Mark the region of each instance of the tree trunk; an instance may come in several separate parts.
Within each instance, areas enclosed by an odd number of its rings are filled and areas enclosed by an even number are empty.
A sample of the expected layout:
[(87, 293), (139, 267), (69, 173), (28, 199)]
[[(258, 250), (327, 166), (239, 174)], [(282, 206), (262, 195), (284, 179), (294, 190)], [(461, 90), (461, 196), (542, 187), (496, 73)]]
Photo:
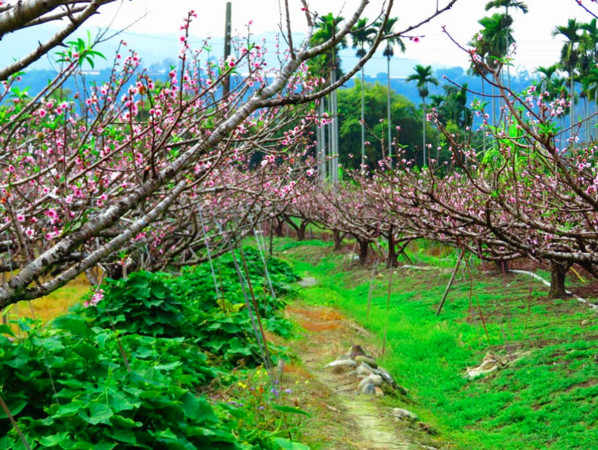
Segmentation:
[(344, 235), (338, 230), (333, 230), (334, 250), (337, 251), (341, 249), (341, 247)]
[(425, 97), (422, 97), (422, 107), (423, 111), (422, 122), (423, 146), (422, 151), (423, 149), (423, 157), (422, 168), (426, 166), (426, 112), (426, 108)]
[(305, 240), (305, 236), (307, 227), (309, 223), (309, 221), (305, 220), (301, 220), (299, 225), (298, 225), (289, 217), (285, 215), (284, 219), (288, 225), (294, 229), (297, 235), (297, 241), (301, 241)]
[(362, 168), (365, 163), (365, 100), (364, 96), (365, 86), (364, 73), (364, 69), (362, 66), (361, 71), (361, 165), (360, 170), (364, 170)]
[(496, 270), (499, 275), (507, 275), (509, 272), (509, 268), (508, 261), (494, 261), (495, 266)]
[(274, 229), (274, 234), (278, 237), (284, 237), (284, 220), (278, 219), (280, 218), (275, 218)]
[(365, 240), (357, 239), (357, 240), (359, 244), (359, 259), (360, 263), (365, 264), (367, 260), (368, 254), (369, 245), (369, 241)]
[(396, 249), (395, 241), (394, 239), (394, 235), (391, 228), (388, 238), (388, 249), (387, 268), (398, 267), (398, 255)]
[(571, 101), (570, 110), (570, 122), (569, 127), (570, 125), (569, 137), (573, 136), (573, 126), (575, 122), (575, 99), (574, 82), (574, 78), (573, 73), (571, 73), (570, 78), (570, 103)]
[(571, 265), (570, 263), (564, 262), (554, 261), (550, 261), (551, 271), (551, 283), (550, 290), (548, 294), (548, 298), (554, 299), (559, 298), (563, 298), (567, 297), (565, 285), (565, 277), (567, 272)]
[(299, 226), (296, 231), (297, 231), (297, 241), (301, 241), (305, 240), (306, 230), (309, 223), (308, 221), (301, 221), (300, 225)]
[(392, 135), (391, 112), (391, 95), (390, 72), (390, 55), (387, 58), (387, 104), (388, 138), (388, 154), (390, 161), (390, 167), (392, 168)]

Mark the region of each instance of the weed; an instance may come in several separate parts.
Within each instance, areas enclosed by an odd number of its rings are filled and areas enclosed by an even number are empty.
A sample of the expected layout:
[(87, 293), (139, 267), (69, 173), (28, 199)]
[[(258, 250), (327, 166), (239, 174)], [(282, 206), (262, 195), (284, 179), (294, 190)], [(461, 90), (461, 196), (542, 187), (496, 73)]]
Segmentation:
[[(410, 406), (422, 419), (441, 431), (446, 439), (463, 448), (496, 449), (563, 448), (591, 448), (597, 445), (598, 412), (596, 408), (598, 369), (595, 356), (598, 345), (598, 322), (593, 311), (574, 300), (547, 300), (545, 287), (522, 276), (496, 277), (474, 272), (473, 288), (468, 278), (460, 273), (439, 318), (434, 313), (450, 275), (449, 271), (396, 269), (390, 308), (386, 313), (387, 269), (381, 269), (375, 277), (370, 318), (366, 323), (366, 305), (369, 288), (369, 267), (345, 270), (344, 256), (311, 246), (307, 248), (295, 247), (284, 254), (302, 275), (316, 277), (318, 284), (300, 292), (301, 300), (310, 303), (336, 306), (381, 337), (386, 323), (389, 324), (387, 354), (379, 361), (405, 386), (416, 403)], [(479, 365), (487, 351), (516, 360), (506, 368), (471, 380), (465, 377), (467, 368)], [(441, 252), (437, 258), (424, 251), (421, 259), (443, 267), (445, 262), (432, 261), (452, 256)]]

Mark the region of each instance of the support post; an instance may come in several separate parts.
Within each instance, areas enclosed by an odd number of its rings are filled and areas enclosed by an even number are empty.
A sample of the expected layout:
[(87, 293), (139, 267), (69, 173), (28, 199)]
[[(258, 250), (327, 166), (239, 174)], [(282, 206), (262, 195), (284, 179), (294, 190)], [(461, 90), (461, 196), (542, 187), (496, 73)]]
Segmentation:
[(455, 276), (460, 266), (462, 260), (465, 254), (465, 249), (463, 249), (459, 257), (446, 288), (442, 299), (440, 303), (436, 312), (437, 317), (440, 313), (448, 295), (448, 293), (454, 281)]
[[(224, 61), (227, 61), (231, 53), (231, 24), (232, 16), (231, 5), (230, 1), (226, 3), (225, 29), (224, 48)], [(227, 75), (224, 80), (223, 87), (223, 97), (225, 97), (229, 94), (230, 90), (230, 75)]]

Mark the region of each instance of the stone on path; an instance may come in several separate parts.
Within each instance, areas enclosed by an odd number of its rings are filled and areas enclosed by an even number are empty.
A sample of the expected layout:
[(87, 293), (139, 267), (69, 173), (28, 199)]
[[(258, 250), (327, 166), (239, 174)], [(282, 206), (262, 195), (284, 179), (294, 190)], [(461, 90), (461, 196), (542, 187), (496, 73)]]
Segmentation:
[(375, 387), (373, 383), (369, 382), (367, 383), (365, 383), (362, 387), (360, 384), (360, 392), (363, 394), (375, 394)]
[(382, 378), (381, 376), (372, 374), (365, 378), (361, 380), (359, 384), (359, 388), (361, 388), (367, 384), (372, 384), (375, 386), (380, 387), (382, 384)]
[(317, 282), (316, 278), (312, 277), (306, 277), (297, 282), (298, 285), (302, 287), (311, 287), (317, 284)]
[(480, 375), (489, 373), (506, 366), (508, 363), (498, 356), (488, 352), (484, 358), (483, 362), (479, 366), (472, 369), (468, 368), (466, 376), (472, 379)]
[(392, 412), (393, 416), (399, 419), (417, 420), (417, 415), (405, 409), (399, 408), (393, 408)]
[(355, 356), (354, 360), (358, 363), (364, 363), (373, 368), (377, 368), (377, 364), (375, 359), (366, 355), (357, 355), (359, 356)]
[(343, 359), (341, 360), (336, 360), (331, 362), (325, 366), (324, 367), (324, 368), (335, 367), (348, 367), (353, 368), (357, 367), (357, 362), (356, 362), (351, 359)]

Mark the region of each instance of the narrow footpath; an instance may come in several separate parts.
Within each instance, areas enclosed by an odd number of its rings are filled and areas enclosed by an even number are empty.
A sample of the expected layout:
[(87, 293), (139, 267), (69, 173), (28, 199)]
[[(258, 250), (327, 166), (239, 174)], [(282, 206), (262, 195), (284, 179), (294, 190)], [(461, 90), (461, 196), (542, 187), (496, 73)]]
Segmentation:
[(286, 310), (291, 319), (305, 329), (304, 334), (294, 347), (305, 368), (321, 391), (321, 403), (327, 412), (324, 417), (319, 418), (318, 430), (307, 430), (318, 443), (318, 448), (327, 449), (430, 449), (443, 448), (415, 421), (394, 418), (392, 407), (384, 404), (383, 396), (376, 395), (358, 394), (359, 377), (346, 371), (337, 374), (332, 368), (323, 368), (330, 362), (345, 354), (353, 344), (360, 344), (375, 357), (377, 353), (373, 344), (373, 336), (360, 326), (332, 308), (308, 305), (297, 302), (288, 306)]

